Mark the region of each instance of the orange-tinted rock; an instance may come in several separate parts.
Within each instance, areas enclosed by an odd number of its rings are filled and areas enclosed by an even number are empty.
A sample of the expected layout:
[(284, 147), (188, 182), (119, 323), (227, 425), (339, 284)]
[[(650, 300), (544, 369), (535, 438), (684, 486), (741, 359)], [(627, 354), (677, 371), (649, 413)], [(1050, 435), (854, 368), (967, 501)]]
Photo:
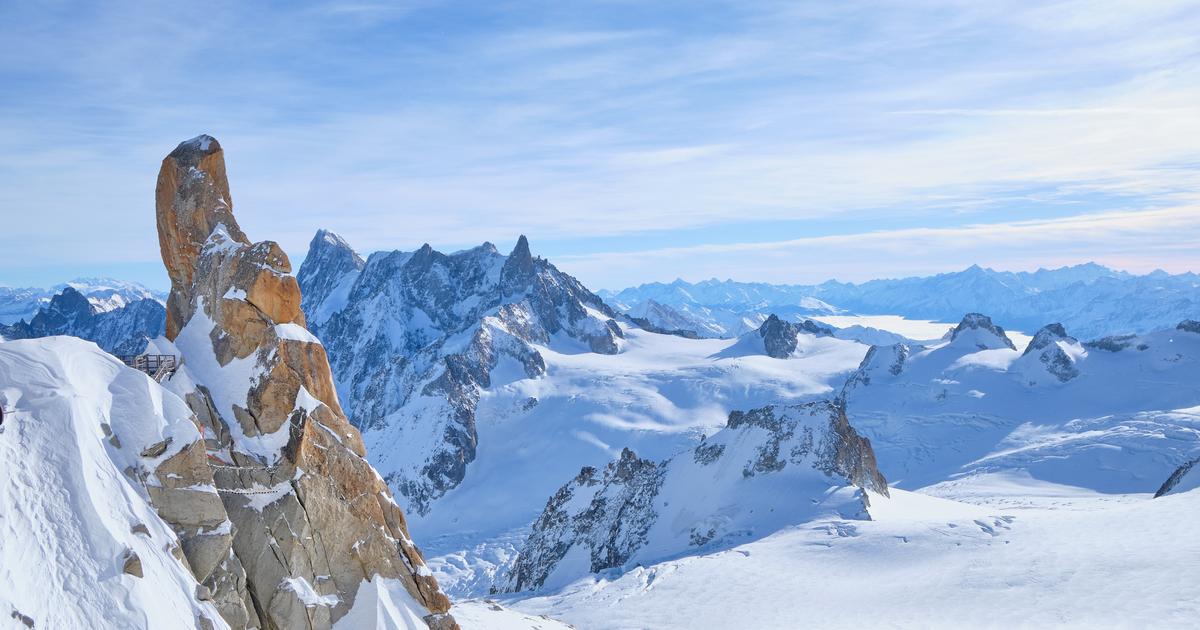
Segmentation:
[[(244, 571), (243, 591), (257, 616), (250, 620), (225, 617), (235, 628), (258, 622), (265, 628), (329, 627), (351, 609), (360, 584), (377, 576), (396, 579), (433, 615), (427, 620), (441, 628), (458, 627), (447, 613), (450, 604), (427, 569), (408, 533), (404, 516), (383, 480), (366, 461), (361, 434), (348, 422), (338, 401), (324, 347), (304, 329), (300, 291), (285, 252), (274, 242), (251, 243), (234, 219), (221, 147), (213, 138), (202, 136), (181, 144), (165, 159), (158, 179), (157, 208), (161, 253), (173, 286), (169, 297), (167, 334), (182, 355), (182, 366), (173, 379), (203, 425), (213, 430), (207, 445), (213, 458), (237, 464), (234, 468), (215, 468), (213, 477), (233, 526), (233, 552)], [(327, 603), (312, 606), (289, 584), (301, 579)]]

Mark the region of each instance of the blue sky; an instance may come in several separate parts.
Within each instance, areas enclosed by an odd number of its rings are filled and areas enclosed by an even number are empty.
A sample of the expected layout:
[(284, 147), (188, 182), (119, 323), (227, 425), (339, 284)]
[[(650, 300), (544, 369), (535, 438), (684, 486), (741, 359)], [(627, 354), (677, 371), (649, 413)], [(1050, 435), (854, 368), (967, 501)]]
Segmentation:
[(153, 216), (153, 189), (159, 161), (177, 142), (204, 132), (225, 146), (236, 213), (251, 238), (279, 240), (298, 265), (316, 228), (338, 231), (361, 251), (414, 248), (425, 242), (449, 251), (489, 240), (506, 250), (524, 232), (535, 249), (595, 288), (615, 288), (645, 281), (715, 277), (778, 282), (858, 280), (961, 269), (973, 263), (1013, 270), (1095, 261), (1136, 272), (1200, 270), (1200, 5), (1195, 2), (993, 2), (915, 0), (888, 2), (296, 3), (0, 3), (0, 284), (46, 285), (80, 275), (111, 275), (164, 287)]

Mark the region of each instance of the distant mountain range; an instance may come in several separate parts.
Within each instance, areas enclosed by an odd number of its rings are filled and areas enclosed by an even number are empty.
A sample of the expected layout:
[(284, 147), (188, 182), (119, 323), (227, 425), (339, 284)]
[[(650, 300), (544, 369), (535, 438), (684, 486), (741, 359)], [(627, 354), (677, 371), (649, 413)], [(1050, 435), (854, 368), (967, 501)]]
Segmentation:
[(859, 284), (830, 281), (815, 285), (780, 285), (712, 280), (692, 283), (679, 280), (669, 283), (651, 283), (616, 291), (597, 292), (615, 309), (663, 328), (689, 330), (706, 337), (734, 337), (757, 327), (771, 312), (792, 319), (832, 314), (897, 315), (909, 318), (953, 322), (967, 312), (985, 312), (1012, 329), (1037, 330), (1047, 323), (1060, 322), (1082, 339), (1118, 334), (1139, 334), (1170, 327), (1180, 321), (1200, 314), (1200, 275), (1189, 273), (1173, 275), (1159, 270), (1145, 275), (1134, 275), (1091, 263), (1079, 265), (1035, 272), (1006, 272), (973, 266), (962, 271), (925, 277), (874, 280)]
[(48, 305), (53, 297), (70, 288), (82, 294), (93, 307), (96, 312), (107, 312), (127, 305), (138, 300), (149, 299), (164, 303), (167, 296), (166, 292), (152, 290), (139, 283), (104, 277), (86, 277), (55, 285), (49, 288), (0, 286), (0, 324), (13, 324), (23, 319), (27, 321), (32, 320), (40, 309)]
[(154, 297), (138, 298), (131, 288), (96, 291), (89, 297), (69, 284), (39, 307), (29, 320), (21, 319), (10, 325), (0, 323), (0, 339), (15, 340), (67, 335), (93, 341), (103, 349), (116, 355), (141, 354), (150, 340), (164, 333), (166, 311), (161, 301)]

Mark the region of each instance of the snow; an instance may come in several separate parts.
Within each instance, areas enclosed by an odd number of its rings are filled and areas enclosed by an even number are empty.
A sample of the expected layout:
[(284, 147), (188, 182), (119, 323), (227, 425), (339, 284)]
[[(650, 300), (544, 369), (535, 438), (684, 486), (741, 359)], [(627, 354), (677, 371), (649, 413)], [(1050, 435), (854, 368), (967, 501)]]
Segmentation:
[(1200, 508), (1200, 491), (1153, 500), (1147, 495), (1098, 495), (1070, 487), (1041, 485), (1017, 478), (985, 480), (988, 503), (974, 504), (894, 490), (892, 500), (873, 509), (874, 521), (816, 521), (785, 528), (771, 536), (718, 553), (685, 557), (637, 568), (626, 573), (585, 577), (556, 592), (500, 599), (501, 603), (530, 614), (549, 614), (581, 628), (906, 627), (935, 628), (994, 627), (999, 623), (1024, 627), (1192, 627), (1200, 606), (1189, 580), (1200, 546), (1189, 525)]
[[(218, 629), (227, 627), (210, 604), (193, 599), (197, 585), (188, 568), (168, 552), (179, 540), (149, 504), (145, 488), (122, 472), (129, 467), (149, 469), (156, 463), (138, 456), (145, 447), (171, 437), (173, 446), (158, 459), (172, 456), (179, 448), (200, 438), (186, 405), (138, 371), (127, 368), (92, 344), (66, 336), (0, 344), (0, 402), (8, 413), (0, 433), (0, 610), (6, 623), (16, 623), (9, 613), (14, 610), (34, 620), (37, 628), (194, 628), (197, 616), (206, 616)], [(131, 549), (142, 560), (143, 579), (122, 573), (122, 558)], [(119, 449), (105, 438), (105, 423), (123, 445)], [(138, 524), (147, 526), (149, 537), (131, 531)]]
[(497, 630), (568, 630), (573, 627), (546, 616), (524, 613), (507, 608), (493, 599), (485, 600), (464, 600), (455, 602), (452, 611), (456, 621), (466, 630), (480, 629)]
[(840, 328), (859, 326), (895, 333), (912, 340), (927, 340), (940, 339), (957, 324), (907, 318), (895, 315), (818, 315), (811, 319)]
[[(182, 395), (194, 390), (197, 383), (207, 388), (217, 409), (224, 418), (237, 418), (233, 406), (246, 407), (248, 393), (262, 372), (257, 353), (240, 359), (234, 358), (222, 367), (214, 353), (211, 332), (216, 325), (205, 313), (202, 298), (198, 298), (196, 311), (177, 336), (173, 344), (162, 337), (153, 341), (152, 346), (169, 354), (175, 354), (183, 357), (182, 365), (166, 384), (168, 388)], [(228, 422), (228, 427), (238, 450), (259, 458), (268, 464), (276, 462), (289, 437), (288, 426), (285, 422), (278, 431), (270, 434), (250, 436), (245, 434), (239, 422)]]
[[(707, 339), (693, 340), (628, 328), (622, 353), (558, 352), (554, 347), (536, 346), (547, 362), (548, 374), (538, 379), (504, 380), (483, 393), (477, 414), (478, 447), (463, 483), (436, 502), (427, 516), (409, 512), (410, 528), (429, 558), (461, 552), (461, 536), (472, 532), (477, 543), (531, 523), (552, 493), (586, 465), (604, 466), (626, 445), (645, 458), (661, 460), (696, 444), (701, 434), (711, 434), (724, 427), (730, 411), (755, 407), (771, 402), (797, 401), (834, 394), (834, 388), (859, 363), (867, 348), (863, 344), (831, 338), (802, 339), (806, 349), (799, 357), (782, 361), (751, 352), (729, 351), (738, 340)], [(372, 463), (386, 476), (393, 466), (423, 461), (423, 445), (441, 440), (441, 434), (420, 435), (397, 414), (382, 428), (363, 432)], [(410, 403), (403, 412), (417, 418), (434, 411)], [(454, 591), (454, 580), (447, 575), (444, 586)]]
[(283, 579), (282, 583), (286, 589), (290, 590), (295, 593), (300, 600), (308, 607), (330, 607), (335, 606), (340, 602), (339, 598), (336, 594), (320, 595), (312, 585), (304, 577), (289, 577)]
[(320, 344), (321, 342), (304, 327), (295, 323), (286, 323), (284, 324), (276, 324), (274, 328), (278, 337), (282, 339), (298, 341), (307, 343)]
[(428, 626), (422, 618), (429, 614), (428, 610), (413, 598), (399, 579), (376, 576), (371, 580), (362, 582), (359, 586), (352, 609), (334, 625), (334, 630), (359, 630), (371, 628), (378, 630), (427, 630)]

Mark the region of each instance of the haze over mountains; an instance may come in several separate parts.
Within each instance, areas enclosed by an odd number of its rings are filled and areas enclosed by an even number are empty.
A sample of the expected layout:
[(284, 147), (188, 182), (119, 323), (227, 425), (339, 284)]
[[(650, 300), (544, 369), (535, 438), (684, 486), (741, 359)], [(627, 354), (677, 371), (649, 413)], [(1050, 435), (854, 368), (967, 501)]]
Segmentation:
[(767, 314), (814, 316), (843, 314), (898, 315), (914, 319), (956, 322), (966, 312), (984, 312), (1013, 329), (1033, 331), (1050, 322), (1060, 322), (1081, 338), (1147, 332), (1172, 325), (1200, 310), (1200, 276), (1194, 273), (1170, 274), (1159, 271), (1139, 276), (1090, 263), (1030, 272), (1005, 272), (973, 266), (960, 272), (899, 279), (880, 279), (858, 284), (830, 281), (816, 285), (781, 285), (711, 280), (700, 282), (649, 283), (614, 292), (598, 292), (614, 307), (662, 326), (689, 329), (706, 336), (735, 336), (757, 326)]

